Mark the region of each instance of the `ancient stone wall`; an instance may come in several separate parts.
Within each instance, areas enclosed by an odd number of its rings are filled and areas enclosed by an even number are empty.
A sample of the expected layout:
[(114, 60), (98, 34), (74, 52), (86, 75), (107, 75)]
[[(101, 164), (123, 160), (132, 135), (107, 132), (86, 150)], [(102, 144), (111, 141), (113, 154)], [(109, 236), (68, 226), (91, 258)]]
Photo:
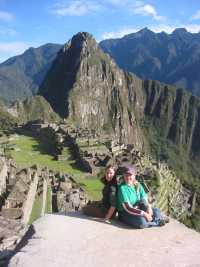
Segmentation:
[(26, 201), (23, 208), (23, 215), (22, 222), (26, 224), (28, 224), (30, 217), (34, 202), (37, 189), (37, 188), (39, 177), (37, 172), (34, 172), (33, 177), (33, 179), (30, 185), (30, 186)]
[[(40, 217), (45, 214), (45, 210), (47, 198), (47, 186), (50, 186), (52, 190), (52, 210), (58, 212), (65, 212), (75, 210), (80, 210), (83, 206), (87, 204), (88, 200), (87, 196), (83, 189), (78, 186), (73, 178), (67, 174), (58, 173), (46, 168), (41, 169), (37, 166), (34, 166), (20, 170), (16, 169), (16, 176), (12, 169), (14, 165), (12, 165), (10, 169), (6, 164), (11, 162), (5, 158), (2, 162), (1, 174), (3, 178), (1, 183), (2, 192), (6, 191), (6, 194), (3, 194), (3, 205), (0, 214), (0, 264), (13, 253), (15, 248), (29, 227), (27, 225), (29, 222), (35, 199), (37, 194), (42, 194), (42, 200)], [(53, 197), (55, 198), (56, 202), (53, 202)]]
[(0, 160), (0, 197), (5, 191), (6, 193), (6, 180), (8, 177), (8, 166), (4, 157), (1, 157)]

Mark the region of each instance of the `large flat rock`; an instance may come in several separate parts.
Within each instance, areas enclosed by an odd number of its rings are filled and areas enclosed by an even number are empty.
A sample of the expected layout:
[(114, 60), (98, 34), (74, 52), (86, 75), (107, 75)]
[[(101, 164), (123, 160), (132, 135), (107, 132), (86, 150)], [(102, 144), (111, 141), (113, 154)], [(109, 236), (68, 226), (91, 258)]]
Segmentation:
[(48, 267), (95, 267), (153, 267), (157, 266), (168, 267), (200, 267), (200, 234), (188, 228), (174, 220), (165, 226), (140, 230), (136, 230), (128, 228), (117, 222), (113, 224), (107, 224), (87, 218), (79, 213), (70, 213), (66, 215), (46, 215), (34, 223), (35, 233), (25, 246), (10, 260), (9, 267), (35, 267), (39, 266)]

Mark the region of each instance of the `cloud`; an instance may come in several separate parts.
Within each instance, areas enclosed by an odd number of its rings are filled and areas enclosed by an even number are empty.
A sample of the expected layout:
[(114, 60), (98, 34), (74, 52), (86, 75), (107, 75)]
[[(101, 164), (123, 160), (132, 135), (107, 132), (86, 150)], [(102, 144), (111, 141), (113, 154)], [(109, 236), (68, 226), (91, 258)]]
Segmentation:
[(133, 33), (139, 31), (139, 28), (131, 27), (124, 27), (118, 30), (119, 31), (104, 32), (102, 35), (101, 41), (102, 40), (107, 39), (111, 39), (120, 38), (128, 34)]
[(198, 10), (191, 18), (191, 20), (199, 20), (200, 18), (200, 10)]
[(112, 4), (114, 6), (118, 6), (116, 7), (120, 6), (119, 7), (127, 5), (129, 2), (128, 0), (122, 0), (124, 1), (120, 0), (104, 0), (104, 3), (107, 4)]
[(160, 24), (161, 25), (157, 24), (159, 25), (154, 25), (149, 27), (152, 31), (157, 32), (155, 33), (161, 32), (163, 31), (167, 33), (171, 33), (177, 28), (184, 28), (189, 32), (194, 33), (198, 33), (200, 30), (200, 24), (178, 24), (174, 25)]
[(26, 43), (22, 42), (18, 42), (16, 41), (14, 42), (0, 42), (0, 62), (1, 62), (9, 58), (10, 57), (15, 56), (15, 55), (23, 53), (24, 51), (30, 47), (30, 45)]
[(15, 36), (17, 34), (16, 30), (12, 29), (13, 28), (9, 28), (1, 27), (0, 25), (0, 35), (1, 35)]
[(187, 29), (189, 32), (194, 33), (200, 32), (200, 24), (187, 24), (182, 26)]
[(159, 24), (157, 25), (153, 25), (149, 27), (149, 29), (156, 33), (164, 32), (169, 34), (173, 32), (176, 28), (176, 26), (172, 26), (163, 24)]
[[(169, 34), (173, 32), (176, 28), (184, 28), (188, 31), (192, 33), (195, 33), (200, 32), (200, 24), (187, 24), (171, 25), (163, 24), (159, 24), (157, 25), (152, 25), (148, 27), (151, 30), (156, 33), (163, 32), (165, 32)], [(127, 27), (123, 27), (116, 31), (106, 32), (103, 33), (101, 37), (101, 40), (108, 39), (121, 38), (128, 34), (138, 32), (143, 27), (131, 27), (125, 26)]]
[(153, 17), (153, 19), (160, 21), (166, 20), (165, 19), (165, 18), (159, 15), (158, 14), (154, 6), (153, 6), (149, 4), (145, 4), (141, 1), (136, 1), (136, 3), (131, 7), (130, 11), (134, 13), (135, 14), (145, 16), (149, 16)]
[(14, 19), (14, 15), (11, 13), (3, 11), (0, 10), (0, 20), (6, 21), (7, 22), (15, 20)]
[(71, 1), (68, 3), (57, 3), (51, 8), (51, 12), (59, 16), (68, 16), (66, 15), (73, 16), (82, 16), (95, 11), (99, 10), (101, 7), (101, 5), (94, 1), (81, 1), (75, 0), (77, 1)]

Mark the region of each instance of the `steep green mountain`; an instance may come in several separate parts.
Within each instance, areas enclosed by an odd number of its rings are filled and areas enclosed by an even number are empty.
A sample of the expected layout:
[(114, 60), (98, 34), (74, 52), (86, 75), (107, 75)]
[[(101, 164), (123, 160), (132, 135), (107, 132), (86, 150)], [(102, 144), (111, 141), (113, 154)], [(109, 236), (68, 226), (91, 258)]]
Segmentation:
[(28, 98), (23, 101), (16, 101), (11, 107), (7, 109), (14, 117), (18, 118), (18, 122), (21, 124), (22, 123), (26, 123), (30, 121), (38, 121), (55, 122), (59, 122), (60, 120), (59, 116), (55, 113), (48, 102), (41, 96), (36, 95), (38, 96), (33, 96)]
[(185, 88), (191, 91), (195, 95), (200, 96), (200, 78), (199, 74), (200, 64), (200, 33), (191, 33), (186, 31), (186, 29), (182, 28), (174, 30), (171, 34), (166, 34), (165, 32), (155, 33), (146, 28), (145, 28), (137, 32), (127, 35), (119, 39), (110, 39), (100, 42), (101, 48), (113, 58), (114, 58), (118, 65), (123, 69), (134, 73), (143, 79), (147, 79), (158, 80), (169, 84), (173, 84), (179, 87)]
[[(145, 97), (144, 116), (141, 121), (141, 126), (143, 129), (147, 140), (150, 145), (150, 150), (152, 154), (160, 159), (168, 162), (169, 166), (173, 167), (187, 185), (191, 184), (196, 185), (200, 193), (200, 185), (199, 181), (200, 169), (200, 110), (200, 99), (183, 90), (154, 81), (147, 80), (143, 82), (143, 89), (145, 93)], [(188, 178), (190, 182), (188, 183)]]
[(142, 81), (134, 75), (120, 70), (112, 59), (100, 49), (92, 36), (87, 33), (79, 33), (68, 42), (59, 53), (40, 88), (40, 92), (50, 103), (54, 110), (60, 114), (63, 118), (67, 118), (70, 123), (76, 126), (93, 129), (98, 135), (109, 134), (111, 138), (116, 140), (120, 143), (133, 143), (136, 147), (150, 152), (155, 157), (168, 162), (170, 166), (174, 168), (179, 175), (183, 183), (194, 191), (199, 192), (199, 204), (200, 202), (200, 183), (199, 179), (200, 171), (200, 99), (183, 90), (155, 81), (148, 80)]
[(10, 114), (5, 106), (3, 101), (0, 98), (0, 130), (4, 130), (12, 128), (18, 121), (18, 119)]
[(61, 47), (61, 45), (55, 44), (48, 44), (35, 48), (31, 48), (25, 51), (22, 55), (11, 58), (6, 61), (0, 65), (0, 97), (7, 103), (17, 100), (22, 100), (29, 96), (36, 94), (41, 83), (52, 62), (55, 58), (57, 53)]
[(0, 99), (0, 130), (6, 130), (11, 129), (17, 125), (20, 124), (26, 123), (30, 121), (37, 121), (54, 122), (58, 122), (60, 121), (60, 117), (55, 113), (48, 102), (41, 96), (32, 96), (23, 101), (17, 101), (11, 106), (8, 108)]
[(77, 126), (96, 130), (98, 134), (105, 129), (117, 138), (120, 141), (130, 142), (141, 148), (143, 145), (143, 136), (137, 124), (137, 117), (141, 111), (141, 107), (133, 104), (135, 101), (142, 102), (143, 95), (141, 91), (142, 83), (137, 77), (126, 74), (118, 68), (114, 61), (99, 48), (96, 42), (90, 34), (86, 33), (79, 33), (72, 38), (63, 48), (58, 54), (56, 59), (53, 64), (40, 88), (39, 93), (43, 95), (49, 102), (56, 112), (60, 114), (63, 118), (67, 118)]

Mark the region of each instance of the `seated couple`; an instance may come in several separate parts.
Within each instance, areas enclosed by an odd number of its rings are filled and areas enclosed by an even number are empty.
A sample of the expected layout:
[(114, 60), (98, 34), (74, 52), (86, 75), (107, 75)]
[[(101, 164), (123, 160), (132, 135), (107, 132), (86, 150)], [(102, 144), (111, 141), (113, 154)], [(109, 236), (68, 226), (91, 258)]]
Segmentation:
[(102, 191), (103, 197), (101, 202), (93, 202), (84, 207), (83, 211), (86, 215), (100, 218), (106, 222), (109, 222), (110, 219), (115, 217), (116, 210), (118, 213), (118, 217), (120, 221), (134, 228), (143, 228), (155, 226), (161, 226), (165, 224), (168, 220), (168, 218), (163, 216), (158, 208), (151, 208), (151, 206), (148, 202), (147, 195), (144, 190), (143, 186), (136, 180), (136, 176), (137, 172), (135, 167), (128, 167), (125, 172), (124, 177), (124, 181), (118, 185), (115, 175), (115, 170), (113, 166), (107, 167), (105, 177), (101, 179), (104, 184), (104, 187)]

